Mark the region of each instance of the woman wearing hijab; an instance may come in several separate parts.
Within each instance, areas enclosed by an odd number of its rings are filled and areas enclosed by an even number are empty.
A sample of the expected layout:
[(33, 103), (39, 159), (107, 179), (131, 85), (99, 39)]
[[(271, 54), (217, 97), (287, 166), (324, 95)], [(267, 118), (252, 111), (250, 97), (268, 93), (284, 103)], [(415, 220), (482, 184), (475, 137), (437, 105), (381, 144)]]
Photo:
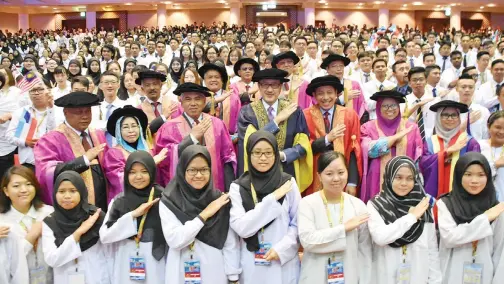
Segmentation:
[(297, 283), (298, 279), (300, 263), (298, 255), (297, 209), (301, 196), (294, 178), (288, 174), (283, 173), (276, 139), (274, 135), (265, 131), (258, 131), (249, 136), (247, 144), (248, 170), (230, 186), (229, 194), (232, 204), (230, 222), (231, 228), (242, 238), (241, 251), (241, 263), (243, 271), (240, 280), (242, 284), (262, 283), (264, 284)]
[[(114, 263), (111, 275), (112, 283), (116, 284), (135, 283), (139, 280), (144, 280), (143, 283), (163, 283), (165, 278), (166, 253), (168, 248), (164, 239), (160, 220), (158, 203), (163, 189), (155, 183), (156, 171), (156, 165), (151, 155), (144, 151), (137, 151), (128, 156), (126, 163), (124, 181), (124, 191), (110, 203), (108, 212), (100, 231), (100, 239), (103, 244), (111, 244), (111, 250), (114, 254)], [(131, 279), (130, 270), (131, 261), (143, 263), (145, 271), (139, 272), (135, 279)]]
[[(175, 176), (164, 190), (160, 206), (160, 216), (164, 235), (167, 243), (170, 248), (167, 256), (165, 284), (184, 284), (199, 278), (202, 283), (220, 284), (237, 283), (241, 271), (240, 266), (240, 254), (238, 238), (229, 225), (229, 196), (214, 188), (211, 179), (211, 158), (207, 149), (200, 145), (191, 145), (184, 150), (180, 156)], [(184, 273), (190, 271), (198, 271), (194, 273)]]
[(449, 100), (444, 100), (432, 105), (429, 109), (436, 113), (435, 135), (433, 135), (424, 142), (424, 152), (419, 164), (420, 169), (424, 177), (426, 192), (432, 196), (438, 198), (452, 190), (453, 182), (453, 172), (458, 159), (467, 152), (480, 152), (480, 147), (477, 141), (473, 138), (460, 127), (461, 123), (460, 114), (468, 112), (468, 107), (464, 104)]
[(87, 74), (91, 76), (95, 85), (98, 86), (100, 82), (101, 71), (100, 66), (100, 62), (99, 60), (95, 58), (91, 58), (87, 63), (88, 67)]
[[(366, 206), (360, 199), (344, 192), (348, 179), (348, 172), (344, 155), (335, 151), (330, 151), (322, 154), (317, 161), (318, 167), (318, 176), (322, 185), (322, 190), (305, 197), (299, 202), (298, 217), (298, 229), (300, 242), (304, 249), (299, 284), (327, 284), (329, 276), (334, 280), (354, 284), (374, 284), (371, 273), (372, 254), (371, 241), (367, 224), (369, 217)], [(328, 276), (328, 269), (332, 270)], [(335, 271), (339, 273), (331, 273)]]
[[(386, 164), (384, 181), (381, 192), (367, 203), (370, 218), (367, 224), (374, 244), (374, 257), (373, 268), (376, 284), (400, 283), (398, 277), (406, 276), (415, 283), (442, 283), (442, 278), (439, 260), (438, 246), (435, 227), (428, 197), (423, 188), (420, 177), (413, 160), (405, 156), (396, 156)], [(410, 277), (404, 275), (408, 272)]]
[(68, 65), (68, 80), (71, 82), (74, 77), (81, 76), (82, 70), (82, 68), (80, 62), (76, 59), (71, 59)]
[(497, 198), (500, 202), (504, 201), (504, 111), (499, 111), (492, 113), (488, 119), (487, 126), (488, 125), (490, 140), (482, 140), (478, 141), (481, 147), (481, 153), (487, 158), (492, 170), (492, 179), (496, 190)]
[(396, 156), (407, 156), (415, 161), (422, 155), (422, 141), (418, 127), (414, 122), (408, 121), (401, 116), (401, 104), (405, 103), (405, 98), (401, 93), (392, 90), (378, 92), (371, 96), (370, 99), (377, 101), (376, 110), (377, 119), (367, 122), (361, 126), (361, 141), (363, 168), (363, 174), (360, 192), (360, 197), (365, 203), (379, 193), (380, 187), (383, 182), (384, 172), (387, 162)]
[(23, 61), (23, 65), (21, 69), (21, 75), (25, 76), (28, 72), (32, 71), (35, 72), (40, 72), (41, 74), (40, 69), (38, 64), (38, 60), (34, 55), (28, 54), (24, 57)]
[(54, 284), (83, 283), (91, 283), (106, 284), (110, 283), (107, 262), (108, 256), (104, 247), (99, 240), (99, 230), (103, 222), (104, 216), (100, 209), (88, 203), (88, 192), (83, 179), (78, 173), (71, 171), (65, 171), (58, 175), (55, 181), (53, 194), (54, 206), (54, 213), (45, 218), (42, 229), (42, 243), (45, 261), (54, 269)]
[(131, 72), (136, 65), (137, 61), (135, 59), (129, 58), (125, 60), (124, 59), (123, 69), (122, 67), (123, 73), (123, 74), (127, 73), (131, 73)]
[[(503, 255), (504, 237), (504, 203), (497, 202), (494, 185), (491, 180), (491, 170), (488, 162), (482, 154), (474, 152), (470, 152), (461, 157), (455, 165), (452, 191), (445, 195), (437, 202), (438, 214), (438, 223), (440, 235), (440, 244), (439, 251), (442, 271), (444, 276), (443, 283), (447, 284), (456, 283), (472, 283), (491, 284), (504, 283), (504, 259)], [(480, 282), (463, 282), (468, 278), (480, 278)]]
[(56, 68), (58, 65), (58, 61), (54, 59), (51, 58), (46, 61), (46, 70), (44, 76), (43, 74), (44, 83), (50, 88), (52, 88), (56, 86), (56, 80), (54, 74), (54, 72)]
[(178, 57), (174, 57), (176, 58), (173, 58), (170, 64), (170, 68), (169, 73), (170, 71), (170, 76), (172, 80), (175, 84), (179, 84), (179, 82), (183, 69), (182, 60)]

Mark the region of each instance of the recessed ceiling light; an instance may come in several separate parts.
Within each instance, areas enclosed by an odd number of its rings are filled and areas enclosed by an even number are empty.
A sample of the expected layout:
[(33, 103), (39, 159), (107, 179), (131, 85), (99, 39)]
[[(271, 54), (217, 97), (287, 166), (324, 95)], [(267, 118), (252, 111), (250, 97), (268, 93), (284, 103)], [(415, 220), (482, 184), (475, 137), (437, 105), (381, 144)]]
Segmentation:
[(449, 5), (451, 6), (456, 6), (457, 4), (456, 3), (452, 3), (452, 4)]
[(57, 10), (59, 8), (53, 8), (53, 10)]
[(491, 7), (495, 7), (496, 5), (497, 4), (491, 3), (486, 6)]
[(407, 4), (404, 4), (401, 6), (406, 7), (407, 7)]
[(478, 8), (483, 9), (484, 9), (484, 6), (481, 6)]
[(358, 6), (363, 6), (363, 3), (359, 3)]
[(328, 6), (328, 3), (327, 2), (323, 5)]
[(413, 2), (412, 5), (417, 6), (423, 5), (423, 3), (421, 2)]
[(129, 6), (133, 4), (131, 3), (125, 3), (125, 5)]

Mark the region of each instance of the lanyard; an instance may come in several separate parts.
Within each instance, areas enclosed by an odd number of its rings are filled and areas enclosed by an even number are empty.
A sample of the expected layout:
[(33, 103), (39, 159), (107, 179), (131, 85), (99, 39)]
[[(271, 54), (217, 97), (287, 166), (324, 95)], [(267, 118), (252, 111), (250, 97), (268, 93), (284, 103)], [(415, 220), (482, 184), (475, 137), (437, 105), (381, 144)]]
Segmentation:
[[(321, 190), (320, 193), (321, 196), (324, 204), (325, 209), (329, 224), (330, 228), (333, 228), (333, 223), (331, 215), (328, 207), (328, 203), (323, 190)], [(344, 198), (343, 193), (341, 193), (340, 200), (340, 215), (339, 224), (343, 224), (344, 206)], [(335, 256), (334, 251), (332, 255), (332, 259), (334, 262)], [(331, 261), (331, 257), (328, 261), (330, 263)]]
[[(143, 233), (143, 229), (148, 212), (148, 210), (142, 217), (138, 231), (138, 233), (136, 237), (135, 238), (136, 247), (137, 251), (137, 255), (138, 257), (139, 244)], [(150, 202), (153, 200), (154, 196), (154, 188), (152, 188), (149, 197), (148, 202)]]
[(477, 254), (476, 255), (478, 244), (478, 239), (477, 241), (473, 241), (472, 244), (472, 262), (475, 263), (475, 259)]
[[(496, 159), (495, 156), (493, 149), (494, 147), (491, 146), (491, 141), (489, 140), (488, 142), (490, 146), (492, 160), (494, 163)], [(504, 154), (504, 144), (501, 148), (501, 152), (499, 156), (500, 159)]]
[[(37, 134), (38, 129), (45, 119), (47, 115), (47, 112), (49, 111), (46, 110), (43, 115), (41, 119), (37, 124), (34, 132), (34, 135), (38, 135)], [(35, 111), (33, 111), (33, 115), (34, 119), (36, 119), (36, 115)]]
[(403, 263), (405, 263), (406, 259), (407, 250), (407, 246), (405, 244), (404, 246), (403, 244), (402, 249)]
[[(251, 184), (251, 191), (253, 200), (255, 205), (257, 205), (258, 201), (257, 196), (257, 194), (254, 187), (252, 183)], [(261, 230), (261, 237), (260, 241), (262, 245), (264, 242), (264, 227), (262, 227)]]

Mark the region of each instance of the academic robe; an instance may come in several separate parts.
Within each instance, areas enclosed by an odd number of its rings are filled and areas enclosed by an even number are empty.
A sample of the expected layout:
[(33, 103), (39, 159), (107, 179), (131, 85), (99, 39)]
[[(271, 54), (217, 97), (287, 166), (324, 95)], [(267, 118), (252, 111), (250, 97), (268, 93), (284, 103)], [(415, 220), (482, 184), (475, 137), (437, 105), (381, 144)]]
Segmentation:
[[(236, 157), (231, 139), (228, 130), (222, 121), (214, 117), (207, 114), (202, 114), (204, 119), (208, 117), (212, 120), (212, 126), (205, 132), (202, 143), (210, 153), (212, 160), (212, 176), (215, 188), (227, 193), (230, 183), (235, 179), (236, 165)], [(166, 186), (175, 174), (179, 156), (186, 147), (194, 144), (190, 136), (192, 127), (184, 114), (176, 118), (165, 122), (158, 132), (156, 142), (153, 151), (156, 155), (164, 148), (168, 149), (167, 157), (158, 166), (158, 183), (162, 186)]]
[(311, 106), (314, 102), (312, 97), (307, 95), (306, 90), (310, 82), (308, 82), (298, 75), (293, 75), (287, 78), (290, 79), (290, 82), (284, 83), (282, 87), (282, 92), (281, 96), (285, 99), (297, 104), (301, 110), (303, 110)]
[(327, 284), (327, 272), (326, 268), (328, 259), (333, 256), (343, 260), (345, 283), (352, 284), (370, 284), (375, 282), (371, 273), (372, 265), (372, 250), (370, 234), (366, 223), (349, 232), (345, 232), (344, 223), (354, 217), (367, 212), (366, 205), (359, 199), (344, 192), (343, 221), (340, 225), (340, 204), (327, 204), (331, 217), (334, 223), (331, 229), (321, 194), (317, 193), (305, 197), (300, 201), (298, 211), (298, 229), (300, 242), (304, 249), (299, 284)]
[(360, 190), (360, 196), (362, 201), (366, 202), (380, 192), (383, 181), (383, 175), (386, 164), (389, 160), (398, 155), (406, 155), (415, 161), (422, 156), (422, 142), (419, 130), (416, 124), (408, 121), (406, 119), (402, 119), (396, 133), (411, 126), (414, 128), (389, 150), (388, 146), (385, 152), (380, 151), (378, 157), (374, 158), (370, 156), (370, 153), (375, 151), (377, 141), (381, 139), (387, 139), (378, 125), (377, 120), (370, 121), (361, 126), (361, 142), (363, 166), (363, 173), (362, 182)]
[[(412, 214), (408, 214), (398, 219), (394, 222), (387, 225), (370, 201), (366, 206), (371, 217), (367, 223), (373, 242), (373, 269), (374, 283), (379, 284), (385, 284), (398, 283), (397, 276), (397, 271), (399, 267), (403, 262), (403, 258), (402, 247), (394, 248), (388, 245), (404, 235), (417, 221), (416, 217)], [(411, 264), (411, 277), (412, 283), (418, 283), (441, 284), (442, 280), (435, 223), (425, 223), (421, 236), (413, 243), (406, 245), (406, 263)]]
[(108, 186), (107, 203), (109, 205), (113, 198), (123, 191), (124, 187), (124, 171), (126, 163), (129, 153), (120, 146), (115, 146), (106, 150), (104, 157), (103, 163), (103, 167), (106, 177)]
[[(44, 260), (41, 238), (38, 239), (38, 243), (35, 248), (26, 238), (27, 233), (35, 222), (42, 222), (44, 218), (51, 214), (54, 210), (52, 206), (44, 205), (41, 208), (37, 209), (32, 205), (26, 215), (18, 211), (13, 206), (6, 212), (0, 214), (0, 225), (8, 225), (10, 229), (9, 235), (17, 237), (19, 244), (22, 248), (28, 268), (30, 272), (30, 279), (31, 283), (44, 284), (53, 284), (53, 270)], [(0, 283), (7, 283), (9, 282), (4, 282), (0, 281)], [(31, 271), (37, 271), (34, 273)]]
[[(367, 111), (366, 101), (365, 100), (364, 93), (359, 82), (347, 79), (343, 79), (343, 84), (344, 88), (343, 93), (343, 101), (345, 106), (354, 110), (357, 114), (361, 120)], [(354, 91), (358, 91), (361, 93), (358, 97), (348, 101), (348, 93), (353, 90)], [(370, 119), (368, 117), (364, 119)], [(362, 122), (367, 122), (366, 120)]]
[[(292, 178), (292, 190), (287, 193), (282, 204), (277, 201), (273, 193), (269, 194), (251, 210), (246, 212), (242, 204), (242, 198), (240, 194), (240, 186), (234, 183), (231, 186), (229, 192), (232, 206), (230, 213), (230, 226), (241, 238), (241, 266), (243, 270), (240, 276), (240, 283), (245, 284), (253, 284), (257, 283), (266, 284), (284, 284), (297, 283), (299, 278), (299, 273), (300, 261), (298, 256), (299, 242), (298, 244), (297, 212), (298, 206), (301, 196), (295, 180)], [(254, 257), (255, 253), (248, 250), (244, 239), (252, 236), (270, 222), (272, 222), (268, 227), (264, 229), (264, 243), (270, 243), (279, 256), (279, 260), (272, 261), (270, 266), (265, 266), (255, 265)], [(259, 233), (259, 237), (262, 238), (262, 233)]]
[[(107, 209), (107, 186), (105, 177), (101, 164), (103, 161), (104, 152), (100, 153), (97, 159), (90, 161), (90, 166), (86, 165), (84, 158), (85, 151), (80, 138), (70, 127), (63, 123), (54, 130), (49, 132), (38, 141), (34, 148), (36, 176), (41, 185), (41, 198), (44, 203), (51, 205), (53, 204), (52, 195), (54, 181), (57, 175), (63, 171), (72, 170), (78, 172), (83, 178), (86, 184), (88, 191), (88, 202), (102, 208), (105, 212)], [(88, 129), (92, 143), (91, 148), (106, 142), (105, 133), (101, 130), (96, 130)]]
[(231, 91), (233, 93), (215, 107), (215, 112), (213, 115), (223, 121), (230, 135), (236, 134), (238, 130), (237, 127), (237, 121), (239, 113), (241, 106), (240, 98), (239, 94), (237, 94)]
[(441, 270), (443, 274), (443, 284), (463, 283), (463, 267), (465, 262), (472, 262), (473, 242), (478, 241), (475, 259), (475, 263), (483, 264), (482, 280), (481, 284), (495, 284), (504, 283), (504, 259), (503, 255), (504, 239), (504, 214), (500, 214), (497, 219), (490, 223), (486, 214), (482, 214), (473, 219), (470, 223), (458, 224), (458, 226), (442, 200), (438, 200), (436, 204), (438, 209), (438, 221), (440, 236), (440, 244), (439, 251), (441, 266)]
[(196, 239), (196, 236), (205, 224), (197, 217), (183, 224), (178, 220), (174, 213), (167, 208), (163, 203), (159, 203), (159, 212), (164, 236), (169, 247), (166, 263), (166, 271), (165, 284), (184, 284), (184, 262), (190, 260), (191, 253), (189, 246), (194, 242), (193, 251), (193, 259), (200, 261), (201, 281), (202, 284), (228, 284), (229, 280), (237, 281), (242, 270), (240, 264), (240, 250), (238, 237), (234, 231), (230, 228), (224, 246), (221, 250), (208, 245)]
[[(333, 118), (331, 124), (331, 129), (326, 129), (324, 122), (323, 115), (318, 104), (316, 104), (303, 111), (305, 116), (310, 136), (310, 141), (313, 153), (313, 176), (317, 176), (317, 162), (320, 155), (328, 151), (337, 151), (345, 155), (347, 166), (349, 170), (349, 183), (353, 183), (358, 186), (362, 175), (362, 162), (360, 142), (360, 125), (358, 116), (352, 109), (345, 107), (335, 105), (333, 113)], [(326, 145), (325, 135), (339, 124), (346, 124), (346, 129), (343, 136), (336, 139), (330, 145)], [(314, 177), (312, 185), (304, 192), (305, 196), (321, 189), (320, 179)]]
[[(419, 167), (423, 175), (426, 192), (437, 199), (442, 195), (451, 191), (453, 175), (455, 165), (459, 158), (467, 152), (480, 152), (480, 146), (475, 139), (464, 132), (453, 137), (448, 146), (444, 145), (444, 141), (436, 135), (432, 136), (423, 143), (423, 154), (420, 160)], [(444, 150), (450, 146), (456, 143), (457, 140), (462, 139), (464, 136), (469, 138), (465, 147), (457, 153), (452, 154), (448, 163), (444, 162), (449, 158)]]
[(69, 275), (77, 271), (84, 274), (86, 284), (110, 284), (109, 270), (111, 259), (109, 248), (105, 246), (99, 241), (94, 245), (85, 251), (81, 252), (80, 244), (76, 242), (73, 235), (68, 236), (59, 247), (56, 246), (54, 233), (47, 224), (42, 223), (42, 241), (44, 256), (46, 263), (53, 267), (54, 275), (54, 284), (67, 284), (71, 283), (68, 279)]
[[(130, 273), (130, 265), (129, 261), (130, 257), (135, 255), (137, 251), (135, 240), (129, 238), (138, 234), (137, 227), (137, 219), (132, 217), (132, 211), (120, 217), (110, 228), (106, 225), (110, 216), (108, 212), (100, 229), (100, 241), (104, 244), (108, 244), (113, 255), (111, 257), (113, 263), (113, 267), (110, 273), (112, 284), (134, 284), (139, 282), (135, 280), (130, 280), (129, 271)], [(139, 242), (139, 246), (138, 251), (139, 255), (145, 259), (146, 269), (146, 280), (141, 282), (147, 284), (156, 284), (165, 282), (165, 274), (166, 258), (164, 257), (158, 261), (152, 255), (152, 250), (153, 242)], [(109, 205), (109, 213), (114, 202), (113, 200)], [(141, 239), (148, 238), (147, 234), (143, 234)], [(158, 212), (150, 212), (147, 214), (158, 214)]]
[[(269, 118), (261, 100), (242, 107), (238, 121), (239, 128), (238, 135), (238, 176), (248, 169), (245, 161), (247, 161), (246, 144), (248, 138), (251, 134), (259, 129), (270, 132), (275, 135), (277, 140), (280, 151), (283, 151), (286, 157), (286, 161), (282, 163), (283, 171), (295, 177), (299, 189), (302, 193), (312, 182), (313, 160), (311, 146), (309, 142), (309, 133), (304, 115), (300, 107), (285, 121), (284, 121), (277, 126), (274, 121), (269, 121)], [(289, 104), (287, 100), (280, 99), (278, 102), (277, 114)], [(309, 175), (304, 173), (310, 173)]]
[(0, 283), (11, 284), (29, 284), (29, 272), (26, 259), (24, 255), (23, 246), (20, 241), (16, 236), (10, 234), (4, 238), (0, 238), (0, 267), (3, 269), (0, 269)]

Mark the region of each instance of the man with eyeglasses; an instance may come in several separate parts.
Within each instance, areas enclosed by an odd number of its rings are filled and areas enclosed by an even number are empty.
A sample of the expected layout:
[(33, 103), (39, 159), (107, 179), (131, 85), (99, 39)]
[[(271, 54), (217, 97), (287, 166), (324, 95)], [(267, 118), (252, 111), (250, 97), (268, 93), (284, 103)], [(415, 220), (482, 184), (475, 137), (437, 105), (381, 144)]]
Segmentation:
[(480, 86), (479, 90), (475, 93), (474, 102), (478, 103), (488, 108), (491, 108), (497, 104), (498, 102), (496, 90), (504, 84), (504, 60), (498, 59), (491, 63), (491, 70), (492, 78), (488, 81)]
[[(305, 118), (301, 108), (296, 103), (280, 98), (282, 90), (282, 84), (290, 80), (286, 78), (289, 73), (279, 69), (273, 68), (259, 71), (255, 73), (252, 80), (258, 83), (261, 99), (244, 106), (240, 111), (238, 122), (238, 175), (244, 172), (244, 156), (246, 152), (246, 139), (249, 135), (258, 130), (263, 130), (273, 133), (276, 137), (279, 147), (283, 171), (296, 177), (296, 180), (301, 191), (305, 190), (312, 182), (312, 161), (311, 146), (309, 140), (309, 134)], [(295, 170), (296, 167), (299, 171)]]
[(369, 99), (373, 94), (379, 91), (389, 90), (395, 88), (396, 84), (386, 79), (388, 70), (387, 65), (387, 60), (379, 58), (372, 63), (372, 68), (374, 76), (375, 75), (373, 79), (363, 85), (364, 96), (367, 107), (367, 111), (369, 112), (370, 119), (376, 119), (376, 101)]
[(77, 172), (83, 177), (88, 193), (88, 202), (95, 205), (105, 211), (107, 210), (107, 200), (106, 179), (101, 167), (106, 141), (104, 131), (89, 128), (92, 118), (91, 108), (100, 104), (98, 96), (85, 92), (74, 92), (55, 100), (54, 104), (64, 109), (65, 122), (59, 125), (53, 130), (41, 137), (34, 148), (36, 176), (41, 186), (41, 198), (44, 203), (51, 205), (53, 204), (52, 196), (54, 180), (61, 172), (69, 170)]
[(234, 66), (234, 70), (235, 74), (239, 76), (240, 80), (230, 85), (230, 89), (233, 91), (234, 95), (239, 97), (242, 106), (249, 104), (249, 103), (261, 99), (258, 96), (258, 91), (259, 91), (257, 83), (252, 82), (253, 75), (260, 70), (259, 64), (253, 59), (244, 57), (237, 61)]
[(174, 94), (180, 97), (181, 104), (184, 111), (183, 114), (173, 119), (166, 121), (157, 132), (157, 136), (156, 143), (153, 150), (155, 155), (159, 153), (165, 148), (168, 149), (167, 156), (158, 166), (160, 185), (166, 186), (175, 174), (179, 156), (186, 147), (197, 144), (206, 146), (212, 157), (212, 178), (215, 187), (224, 192), (227, 192), (231, 183), (235, 178), (236, 164), (236, 156), (230, 136), (227, 129), (222, 120), (202, 112), (206, 105), (206, 98), (212, 96), (208, 88), (192, 83), (185, 83), (180, 85), (174, 90)]
[[(490, 111), (485, 107), (477, 103), (473, 102), (473, 97), (476, 90), (476, 83), (478, 74), (476, 69), (474, 66), (458, 78), (456, 89), (459, 96), (459, 102), (467, 105), (469, 112), (460, 115), (461, 121), (461, 128), (467, 128), (468, 133), (477, 140), (489, 139), (489, 134), (487, 124), (488, 119), (490, 115)], [(467, 125), (467, 118), (469, 114), (470, 126)]]
[(5, 135), (7, 139), (10, 143), (18, 148), (18, 157), (19, 163), (32, 169), (35, 170), (35, 158), (33, 152), (33, 148), (39, 139), (48, 132), (54, 129), (56, 125), (53, 109), (53, 102), (48, 89), (44, 84), (41, 79), (33, 74), (33, 78), (32, 86), (28, 91), (29, 97), (32, 104), (18, 109), (13, 113)]

